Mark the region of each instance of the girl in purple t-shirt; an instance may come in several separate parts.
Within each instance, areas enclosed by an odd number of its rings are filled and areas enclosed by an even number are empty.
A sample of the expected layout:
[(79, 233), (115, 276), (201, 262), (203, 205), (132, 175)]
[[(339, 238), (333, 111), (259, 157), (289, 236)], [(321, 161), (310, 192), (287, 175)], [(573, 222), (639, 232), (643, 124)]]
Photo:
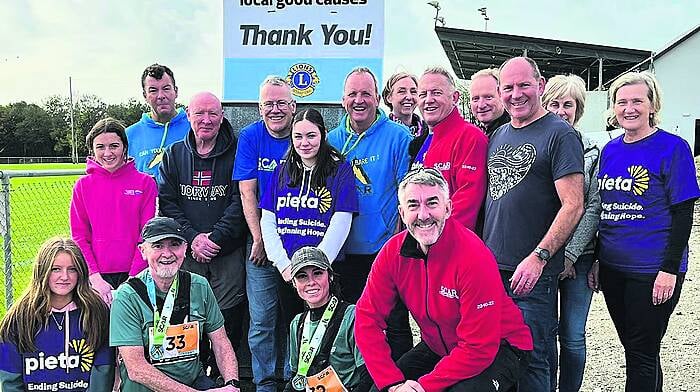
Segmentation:
[(261, 226), (264, 244), (268, 257), (278, 269), (286, 282), (291, 281), (291, 257), (295, 251), (304, 246), (315, 246), (322, 250), (331, 261), (336, 259), (349, 233), (353, 214), (358, 210), (355, 181), (351, 166), (344, 159), (339, 152), (329, 145), (326, 139), (327, 131), (321, 114), (316, 109), (308, 109), (296, 114), (294, 119), (291, 137), (292, 145), (286, 155), (284, 164), (277, 167), (259, 205), (262, 209)]

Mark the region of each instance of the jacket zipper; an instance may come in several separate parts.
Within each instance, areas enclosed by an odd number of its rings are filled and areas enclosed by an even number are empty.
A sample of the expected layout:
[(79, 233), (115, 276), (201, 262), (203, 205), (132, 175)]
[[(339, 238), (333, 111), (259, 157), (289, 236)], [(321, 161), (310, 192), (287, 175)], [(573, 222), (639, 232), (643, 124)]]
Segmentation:
[(428, 271), (428, 267), (427, 254), (424, 260), (425, 266), (425, 279), (426, 283), (425, 300), (426, 316), (429, 320), (435, 324), (437, 330), (442, 344), (444, 348), (445, 355), (450, 354), (446, 344), (440, 327), (438, 323), (433, 320), (429, 313), (429, 286)]

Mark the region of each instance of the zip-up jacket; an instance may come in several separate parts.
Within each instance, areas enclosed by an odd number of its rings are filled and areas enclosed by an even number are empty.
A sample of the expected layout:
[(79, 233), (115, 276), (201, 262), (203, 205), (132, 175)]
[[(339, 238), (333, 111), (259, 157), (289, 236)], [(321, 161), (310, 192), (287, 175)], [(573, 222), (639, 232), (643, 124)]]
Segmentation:
[(404, 302), (420, 328), (422, 339), (432, 351), (443, 357), (432, 371), (417, 380), (427, 392), (442, 391), (461, 381), (479, 375), (494, 361), (502, 340), (523, 351), (533, 350), (532, 337), (519, 309), (505, 292), (495, 259), (489, 250), (477, 236), (453, 219), (447, 219), (444, 229), (437, 242), (430, 247), (427, 255), (423, 254), (414, 238), (406, 230), (392, 237), (382, 249), (374, 262), (364, 291), (357, 304), (355, 331), (356, 341), (375, 384), (380, 390), (406, 380), (391, 358), (391, 351), (385, 337), (386, 319), (399, 298)]
[(173, 143), (183, 140), (190, 128), (190, 125), (186, 113), (183, 109), (179, 109), (175, 117), (166, 123), (161, 123), (157, 122), (150, 117), (149, 113), (143, 113), (141, 118), (137, 123), (133, 124), (126, 129), (126, 133), (129, 144), (128, 151), (129, 156), (134, 157), (137, 170), (153, 177), (157, 176), (162, 156), (162, 151)]
[(160, 215), (174, 218), (183, 226), (185, 237), (189, 243), (200, 233), (211, 232), (209, 239), (222, 247), (219, 254), (223, 256), (244, 245), (246, 226), (243, 215), (238, 182), (232, 179), (233, 168), (236, 149), (236, 140), (229, 122), (224, 118), (217, 136), (215, 147), (205, 158), (196, 152), (194, 131), (190, 130), (185, 140), (176, 143), (167, 148), (160, 169), (159, 184), (159, 205)]
[(87, 158), (87, 175), (78, 179), (74, 187), (70, 207), (70, 222), (71, 234), (84, 256), (90, 273), (119, 273), (128, 272), (132, 277), (148, 266), (138, 250), (141, 229), (149, 219), (155, 215), (157, 188), (155, 182), (151, 177), (136, 170), (133, 160), (129, 159), (122, 167), (111, 173), (92, 159)]
[(354, 218), (350, 233), (345, 245), (346, 254), (375, 254), (395, 231), (399, 220), (397, 190), (400, 182), (408, 170), (410, 162), (408, 147), (412, 139), (406, 127), (390, 120), (382, 110), (378, 109), (377, 120), (360, 135), (349, 128), (348, 114), (344, 115), (338, 127), (328, 133), (328, 142), (345, 156), (353, 170), (358, 198), (359, 214)]
[(488, 145), (488, 139), (480, 129), (464, 120), (455, 106), (451, 113), (433, 128), (433, 138), (424, 160), (424, 166), (439, 169), (447, 181), (449, 187), (450, 195), (454, 208), (451, 219), (455, 219), (471, 230), (475, 229), (478, 214), (484, 200), (487, 183), (487, 174), (486, 165)]

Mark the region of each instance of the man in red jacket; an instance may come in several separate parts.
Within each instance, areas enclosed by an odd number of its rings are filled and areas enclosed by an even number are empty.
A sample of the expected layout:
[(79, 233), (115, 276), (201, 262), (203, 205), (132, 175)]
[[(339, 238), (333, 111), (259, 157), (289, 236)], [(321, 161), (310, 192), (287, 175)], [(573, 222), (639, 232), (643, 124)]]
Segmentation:
[[(439, 171), (431, 168), (422, 168), (408, 173), (399, 186), (399, 212), (408, 229), (391, 238), (380, 251), (373, 265), (364, 291), (356, 307), (355, 337), (368, 369), (378, 389), (391, 392), (475, 391), (515, 391), (519, 375), (526, 369), (533, 346), (531, 335), (520, 311), (504, 291), (495, 258), (479, 238), (454, 219), (448, 219), (453, 211), (446, 181)], [(397, 361), (393, 363), (384, 333), (387, 317), (398, 299), (404, 302), (421, 330), (421, 342)]]
[(486, 167), (486, 154), (488, 146), (488, 139), (480, 129), (465, 120), (460, 113), (457, 106), (460, 95), (456, 88), (454, 79), (450, 73), (442, 67), (428, 68), (418, 80), (418, 106), (425, 121), (429, 125), (430, 133), (414, 161), (414, 167), (422, 163), (423, 166), (438, 169), (445, 178), (450, 189), (450, 197), (454, 203), (453, 217), (473, 232), (475, 228), (478, 214), (485, 196), (487, 182)]

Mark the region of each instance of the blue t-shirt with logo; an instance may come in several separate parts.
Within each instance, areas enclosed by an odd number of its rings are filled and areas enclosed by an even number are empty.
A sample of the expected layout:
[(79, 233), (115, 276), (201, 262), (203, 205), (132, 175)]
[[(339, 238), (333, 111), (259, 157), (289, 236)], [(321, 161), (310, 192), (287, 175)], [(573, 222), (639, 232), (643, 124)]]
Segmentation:
[(261, 198), (260, 207), (275, 214), (277, 229), (285, 250), (290, 259), (295, 251), (304, 246), (317, 246), (323, 238), (329, 225), (333, 212), (358, 212), (358, 201), (355, 189), (355, 180), (350, 164), (343, 160), (339, 165), (335, 174), (328, 177), (323, 187), (315, 188), (309, 186), (311, 176), (307, 173), (300, 186), (294, 187), (289, 187), (289, 177), (285, 170), (280, 178), (280, 170), (284, 169), (283, 165), (275, 170), (268, 189)]
[(268, 183), (276, 168), (284, 162), (283, 159), (290, 145), (290, 137), (278, 138), (271, 137), (262, 119), (255, 122), (241, 129), (238, 141), (236, 157), (233, 174), (233, 179), (238, 181), (256, 179), (258, 188), (258, 197), (261, 198), (267, 188)]
[[(95, 366), (114, 365), (114, 351), (106, 344), (96, 350), (86, 344), (81, 323), (81, 312), (78, 308), (69, 312), (54, 312), (46, 326), (41, 328), (35, 337), (35, 345), (38, 350), (31, 352), (19, 352), (17, 346), (11, 342), (0, 343), (0, 373), (11, 374), (21, 374), (23, 384), (27, 390), (46, 391), (67, 391), (106, 390), (113, 385), (113, 379), (107, 380), (91, 377), (92, 370)], [(102, 383), (100, 385), (90, 385), (90, 381)]]
[[(641, 140), (631, 143), (624, 143), (623, 135), (609, 142), (602, 150), (598, 178), (602, 209), (599, 227), (600, 254), (599, 259), (611, 268), (625, 272), (656, 274), (663, 262), (671, 230), (671, 206), (700, 196), (692, 153), (688, 144), (684, 139), (660, 129), (651, 135)], [(680, 272), (687, 272), (687, 247), (681, 261)]]

